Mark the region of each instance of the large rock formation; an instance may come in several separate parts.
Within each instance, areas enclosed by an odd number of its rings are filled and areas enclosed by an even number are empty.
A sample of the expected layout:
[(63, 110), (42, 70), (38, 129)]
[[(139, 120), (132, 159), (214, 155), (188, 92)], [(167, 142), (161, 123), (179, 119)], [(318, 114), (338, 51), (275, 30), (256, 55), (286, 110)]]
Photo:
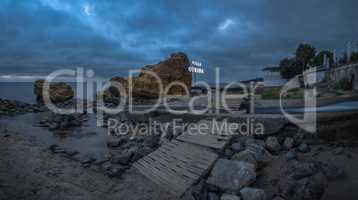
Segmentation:
[[(71, 87), (65, 83), (64, 83), (58, 82), (60, 83), (50, 83), (50, 88), (49, 92), (51, 101), (54, 103), (59, 103), (64, 102), (70, 100), (74, 97), (74, 92)], [(37, 97), (38, 102), (43, 102), (43, 88), (45, 81), (46, 80), (36, 80), (34, 84), (34, 93)]]
[[(153, 76), (148, 73), (153, 73), (157, 75), (161, 81), (163, 85), (163, 92), (168, 85), (176, 81), (182, 83), (189, 89), (191, 88), (192, 80), (192, 74), (188, 70), (188, 66), (190, 65), (188, 57), (183, 53), (174, 53), (166, 60), (162, 61), (157, 64), (153, 65), (149, 65), (142, 68), (138, 76), (132, 78), (132, 94), (134, 98), (146, 98), (151, 99), (160, 97), (160, 86), (158, 80)], [(167, 94), (170, 95), (185, 95), (185, 90), (182, 86), (175, 85), (171, 87)], [(113, 77), (111, 81), (119, 83), (126, 89), (127, 95), (129, 90), (129, 79), (121, 77)], [(104, 92), (105, 99), (116, 98), (120, 97), (119, 91), (112, 87)]]

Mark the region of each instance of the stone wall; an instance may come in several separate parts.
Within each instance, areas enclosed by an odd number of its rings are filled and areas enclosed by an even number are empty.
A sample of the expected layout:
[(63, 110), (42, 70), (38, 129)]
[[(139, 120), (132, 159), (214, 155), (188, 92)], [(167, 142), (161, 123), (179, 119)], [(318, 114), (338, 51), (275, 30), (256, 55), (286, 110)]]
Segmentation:
[(354, 90), (358, 90), (358, 64), (350, 64), (352, 65), (348, 65), (337, 68), (331, 68), (327, 73), (329, 80), (334, 82), (337, 83), (341, 80), (346, 79), (353, 83), (352, 84)]

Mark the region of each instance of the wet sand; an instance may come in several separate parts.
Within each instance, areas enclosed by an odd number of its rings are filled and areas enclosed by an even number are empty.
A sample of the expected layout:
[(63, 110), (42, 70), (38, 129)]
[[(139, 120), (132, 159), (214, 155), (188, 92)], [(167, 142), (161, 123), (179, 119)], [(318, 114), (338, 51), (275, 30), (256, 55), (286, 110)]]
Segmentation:
[(7, 137), (0, 136), (0, 199), (14, 200), (23, 199), (45, 200), (52, 199), (65, 200), (84, 199), (82, 200), (97, 199), (131, 199), (135, 200), (154, 199), (164, 199), (171, 200), (177, 199), (147, 179), (134, 169), (128, 170), (121, 179), (112, 179), (102, 174), (89, 169), (85, 169), (78, 163), (62, 157), (58, 155), (54, 155), (43, 151), (21, 137), (12, 135)]

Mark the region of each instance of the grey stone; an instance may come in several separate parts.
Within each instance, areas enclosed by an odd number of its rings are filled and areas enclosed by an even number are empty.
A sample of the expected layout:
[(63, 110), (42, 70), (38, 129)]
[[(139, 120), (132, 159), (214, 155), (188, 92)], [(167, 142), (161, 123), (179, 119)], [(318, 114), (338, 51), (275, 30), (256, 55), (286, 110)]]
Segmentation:
[(133, 152), (126, 152), (119, 155), (116, 155), (111, 158), (111, 163), (116, 164), (128, 165), (130, 162), (133, 154), (131, 153)]
[(335, 149), (334, 149), (333, 153), (336, 155), (340, 155), (344, 153), (344, 148), (340, 147)]
[(323, 174), (319, 173), (309, 178), (304, 178), (297, 182), (293, 195), (287, 197), (287, 199), (321, 199), (325, 191), (325, 189), (327, 185), (327, 181), (324, 176)]
[(340, 169), (335, 165), (331, 163), (320, 163), (319, 165), (321, 170), (323, 173), (327, 178), (327, 179), (332, 181), (335, 180), (339, 180), (344, 178), (345, 176), (345, 175), (344, 171)]
[(295, 150), (291, 150), (287, 152), (286, 155), (286, 159), (289, 161), (297, 159), (297, 154)]
[(231, 145), (231, 148), (233, 152), (237, 153), (243, 151), (245, 149), (243, 145), (240, 143), (235, 143)]
[(97, 155), (96, 159), (93, 164), (98, 165), (100, 165), (110, 160), (109, 159), (109, 158), (102, 155), (98, 156)]
[(298, 148), (298, 151), (302, 153), (306, 153), (310, 151), (310, 149), (308, 145), (306, 144), (300, 144)]
[(221, 200), (240, 200), (240, 197), (235, 195), (229, 194), (223, 194), (220, 199)]
[(263, 166), (267, 164), (272, 160), (272, 156), (265, 148), (262, 144), (257, 143), (247, 144), (246, 150), (252, 153), (257, 162), (259, 167)]
[(114, 167), (110, 169), (107, 173), (107, 175), (111, 178), (121, 178), (121, 177), (123, 174), (127, 169), (128, 168), (120, 167)]
[(70, 157), (74, 156), (78, 154), (79, 154), (79, 152), (75, 150), (65, 150), (65, 154)]
[(111, 163), (107, 161), (108, 162), (105, 162), (101, 164), (101, 168), (106, 171), (111, 169), (112, 165)]
[(252, 188), (248, 187), (246, 187), (241, 190), (240, 189), (240, 194), (243, 200), (266, 200), (266, 195), (264, 191), (265, 190)]
[(295, 161), (291, 163), (290, 163), (287, 170), (288, 170), (288, 172), (289, 176), (297, 180), (299, 180), (303, 178), (309, 177), (317, 173), (318, 171), (318, 167), (313, 163), (301, 162)]
[(230, 149), (225, 149), (224, 156), (229, 158), (234, 155), (233, 154), (234, 152)]
[(267, 149), (271, 152), (276, 152), (280, 151), (281, 147), (281, 146), (276, 137), (271, 136), (267, 138), (265, 142), (265, 145)]
[(289, 150), (293, 148), (294, 146), (294, 140), (292, 138), (288, 137), (284, 140), (283, 148), (284, 146), (284, 149)]
[(256, 180), (255, 166), (249, 163), (245, 162), (231, 160), (223, 159), (219, 159), (216, 163), (207, 181), (207, 185), (217, 188), (222, 191), (235, 192), (242, 188), (251, 184)]
[(240, 161), (247, 162), (254, 165), (256, 169), (257, 165), (258, 165), (256, 160), (254, 156), (250, 151), (246, 150), (243, 151), (232, 156), (232, 159), (235, 160)]
[(94, 159), (93, 157), (89, 155), (84, 155), (86, 156), (82, 156), (79, 161), (80, 161), (81, 164), (90, 164), (94, 162), (95, 161), (95, 157)]
[(119, 139), (115, 138), (117, 139), (111, 139), (107, 142), (107, 146), (111, 148), (115, 148), (118, 147), (127, 142), (127, 140), (123, 138)]
[(207, 199), (210, 200), (220, 200), (220, 197), (218, 193), (210, 192), (209, 192), (207, 196)]

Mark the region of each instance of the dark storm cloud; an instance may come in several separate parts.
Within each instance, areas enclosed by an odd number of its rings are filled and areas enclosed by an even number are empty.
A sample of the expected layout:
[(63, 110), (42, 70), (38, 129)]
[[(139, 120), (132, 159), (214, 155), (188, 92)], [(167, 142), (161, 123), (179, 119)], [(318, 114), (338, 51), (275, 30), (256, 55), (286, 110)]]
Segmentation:
[(249, 78), (254, 78), (265, 65), (277, 64), (281, 58), (291, 55), (299, 42), (308, 42), (320, 49), (343, 49), (347, 41), (356, 41), (358, 36), (358, 26), (354, 23), (358, 16), (356, 10), (358, 2), (354, 0), (334, 0), (330, 1), (316, 0), (293, 1), (275, 0), (238, 0), (210, 1), (206, 0), (174, 1), (163, 0), (155, 1), (107, 1), (81, 0), (77, 1), (61, 0), (40, 0), (18, 1), (4, 0), (0, 7), (0, 66), (44, 66), (48, 67), (81, 65), (97, 67), (117, 67), (139, 66), (157, 62), (171, 53), (177, 51), (184, 51), (193, 58), (206, 60), (212, 67), (221, 67), (224, 80), (233, 80)]

